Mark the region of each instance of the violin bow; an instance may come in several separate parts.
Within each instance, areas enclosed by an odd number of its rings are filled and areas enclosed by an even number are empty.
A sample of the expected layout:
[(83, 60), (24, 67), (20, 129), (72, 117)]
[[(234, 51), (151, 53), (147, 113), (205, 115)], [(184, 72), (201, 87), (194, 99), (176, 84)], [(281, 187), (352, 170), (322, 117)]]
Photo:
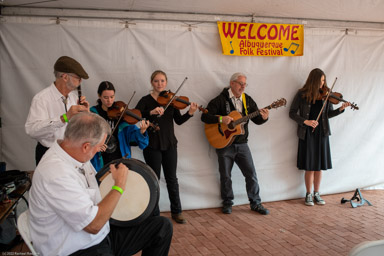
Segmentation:
[[(328, 100), (329, 97), (335, 84), (337, 80), (337, 77), (336, 77), (334, 82), (331, 88), (328, 92), (325, 100), (318, 116), (316, 120), (317, 123), (319, 119)], [(313, 133), (316, 127), (315, 128), (314, 127), (312, 131)]]
[(136, 92), (137, 91), (134, 91), (129, 101), (126, 105), (123, 111), (123, 114), (121, 114), (113, 129), (111, 133), (111, 135), (105, 143), (107, 145), (116, 129), (124, 114), (128, 108), (129, 103), (130, 103), (134, 96)]
[[(185, 78), (174, 94), (173, 96), (167, 104), (164, 109), (164, 113), (165, 111), (169, 106), (172, 102), (176, 96), (178, 92), (184, 84), (188, 78), (186, 76)], [(160, 116), (161, 115), (156, 116), (159, 118)]]

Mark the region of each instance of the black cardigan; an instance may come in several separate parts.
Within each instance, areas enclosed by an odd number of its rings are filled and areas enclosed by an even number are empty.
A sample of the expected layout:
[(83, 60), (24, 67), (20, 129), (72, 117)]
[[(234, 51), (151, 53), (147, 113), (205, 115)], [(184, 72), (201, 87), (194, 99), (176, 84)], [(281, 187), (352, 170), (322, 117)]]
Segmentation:
[[(297, 133), (298, 137), (303, 140), (305, 139), (307, 125), (303, 124), (305, 120), (308, 120), (311, 107), (311, 103), (307, 101), (302, 97), (302, 93), (299, 91), (295, 96), (291, 105), (289, 113), (290, 118), (297, 122), (298, 126)], [(320, 118), (322, 118), (322, 127), (324, 132), (324, 136), (328, 136), (332, 134), (331, 133), (329, 123), (329, 119), (338, 115), (344, 112), (344, 110), (341, 112), (339, 108), (335, 110), (333, 108), (333, 104), (328, 102), (324, 108)]]

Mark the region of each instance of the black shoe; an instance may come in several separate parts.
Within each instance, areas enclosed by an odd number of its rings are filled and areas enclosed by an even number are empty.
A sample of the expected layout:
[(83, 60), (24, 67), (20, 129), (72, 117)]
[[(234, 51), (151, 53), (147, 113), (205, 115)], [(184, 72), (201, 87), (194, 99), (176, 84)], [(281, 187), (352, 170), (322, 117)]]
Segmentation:
[(222, 208), (222, 213), (227, 214), (231, 214), (232, 212), (232, 205), (224, 205)]
[(173, 220), (177, 223), (181, 224), (185, 224), (187, 222), (182, 213), (174, 214), (173, 212), (171, 215)]
[(263, 206), (260, 202), (259, 204), (251, 205), (251, 210), (254, 211), (255, 211), (263, 215), (267, 215), (269, 214), (269, 210), (263, 207)]

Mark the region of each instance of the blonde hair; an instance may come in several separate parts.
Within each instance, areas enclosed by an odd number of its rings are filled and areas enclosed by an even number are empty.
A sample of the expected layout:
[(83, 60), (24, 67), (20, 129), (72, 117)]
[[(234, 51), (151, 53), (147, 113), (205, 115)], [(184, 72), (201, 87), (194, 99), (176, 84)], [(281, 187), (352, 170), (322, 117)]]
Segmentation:
[(151, 76), (151, 83), (157, 75), (160, 74), (164, 75), (167, 82), (167, 77), (166, 73), (160, 70), (157, 70), (153, 72)]

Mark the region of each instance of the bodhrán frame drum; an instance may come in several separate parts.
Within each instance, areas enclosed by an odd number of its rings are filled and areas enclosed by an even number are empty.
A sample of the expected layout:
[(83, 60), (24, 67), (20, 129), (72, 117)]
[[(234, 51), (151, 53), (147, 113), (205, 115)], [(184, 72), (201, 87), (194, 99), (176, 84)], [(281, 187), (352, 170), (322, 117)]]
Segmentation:
[(96, 177), (100, 187), (100, 192), (103, 199), (110, 191), (114, 183), (109, 171), (109, 165), (121, 163), (125, 164), (130, 171), (128, 173), (126, 186), (125, 190), (116, 207), (111, 217), (110, 222), (113, 225), (124, 227), (128, 227), (138, 225), (150, 216), (157, 205), (159, 200), (159, 184), (157, 176), (154, 172), (148, 165), (141, 161), (136, 159), (125, 159), (123, 158), (112, 161), (104, 166), (97, 174)]

